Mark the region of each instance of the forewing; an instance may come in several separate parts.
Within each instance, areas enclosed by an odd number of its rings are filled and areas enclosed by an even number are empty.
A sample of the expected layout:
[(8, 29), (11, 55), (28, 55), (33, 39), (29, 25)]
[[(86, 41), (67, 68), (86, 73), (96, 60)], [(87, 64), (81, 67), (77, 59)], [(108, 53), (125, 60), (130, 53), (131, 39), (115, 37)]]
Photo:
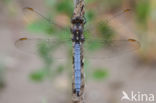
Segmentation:
[[(102, 14), (98, 17), (96, 21), (90, 22), (88, 24), (85, 30), (86, 35), (88, 33), (95, 34), (100, 33), (100, 35), (104, 35), (104, 38), (106, 35), (110, 35), (114, 33), (114, 31), (117, 36), (119, 34), (120, 36), (127, 37), (136, 37), (136, 33), (135, 35), (130, 28), (128, 27), (132, 25), (132, 18), (130, 18), (133, 14), (133, 10), (129, 9), (123, 9), (125, 10), (120, 10), (116, 13), (114, 14), (110, 14), (112, 15), (108, 14), (106, 15)], [(105, 39), (107, 39), (106, 37)]]
[(24, 17), (25, 21), (29, 24), (35, 21), (38, 21), (39, 23), (39, 21), (48, 23), (49, 24), (52, 26), (56, 27), (63, 30), (63, 29), (67, 29), (66, 28), (62, 26), (62, 25), (55, 22), (54, 19), (55, 18), (49, 18), (45, 16), (38, 11), (33, 8), (29, 7), (24, 7), (26, 8), (23, 8)]

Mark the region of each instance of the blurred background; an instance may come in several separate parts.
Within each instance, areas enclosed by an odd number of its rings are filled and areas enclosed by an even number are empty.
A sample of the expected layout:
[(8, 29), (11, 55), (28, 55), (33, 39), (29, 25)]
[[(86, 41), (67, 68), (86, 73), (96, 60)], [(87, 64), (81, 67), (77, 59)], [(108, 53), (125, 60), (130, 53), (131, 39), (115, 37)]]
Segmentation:
[[(73, 1), (71, 0), (0, 0), (0, 103), (71, 103), (72, 57), (72, 48), (70, 42), (64, 43), (64, 45), (58, 43), (61, 41), (71, 37), (70, 30), (70, 21), (73, 11)], [(129, 93), (132, 91), (136, 92), (147, 93), (147, 94), (151, 93), (156, 95), (156, 84), (155, 80), (156, 76), (156, 47), (155, 43), (156, 39), (155, 33), (156, 33), (156, 0), (85, 0), (86, 6), (86, 17), (87, 23), (85, 26), (86, 29), (85, 34), (86, 38), (98, 38), (110, 40), (116, 38), (120, 39), (125, 38), (132, 38), (138, 40), (141, 46), (134, 51), (129, 52), (111, 59), (110, 58), (102, 60), (100, 59), (93, 59), (85, 58), (85, 63), (84, 67), (86, 76), (86, 103), (123, 103), (120, 99), (122, 96), (122, 91)], [(55, 38), (55, 42), (52, 41), (52, 46), (47, 45), (46, 41), (40, 43), (38, 47), (36, 47), (32, 44), (38, 40), (30, 41), (25, 47), (25, 43), (21, 44), (24, 49), (19, 49), (20, 41), (17, 47), (16, 41), (21, 37), (26, 37)], [(47, 17), (49, 21), (32, 12), (26, 12), (22, 9), (25, 7), (31, 7)], [(98, 45), (94, 42), (87, 45), (87, 51), (94, 51), (96, 52), (103, 47)], [(57, 60), (53, 57), (58, 55), (65, 56), (66, 60)], [(63, 29), (61, 30), (54, 25), (49, 24), (50, 20), (60, 25)], [(29, 53), (33, 48), (37, 48), (35, 53)], [(131, 10), (127, 12), (122, 11), (130, 8)], [(28, 46), (33, 46), (30, 50)], [(122, 52), (123, 48), (120, 48)]]

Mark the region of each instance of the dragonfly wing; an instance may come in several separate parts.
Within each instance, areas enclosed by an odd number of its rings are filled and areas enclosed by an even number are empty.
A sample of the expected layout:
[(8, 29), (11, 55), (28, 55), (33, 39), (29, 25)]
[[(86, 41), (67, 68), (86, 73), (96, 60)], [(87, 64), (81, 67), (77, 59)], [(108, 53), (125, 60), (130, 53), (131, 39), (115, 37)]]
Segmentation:
[[(124, 9), (126, 10), (122, 10), (118, 12), (111, 16), (109, 15), (110, 16), (104, 15), (102, 14), (98, 19), (98, 21), (94, 22), (88, 23), (88, 27), (84, 30), (87, 35), (88, 31), (90, 33), (94, 33), (96, 32), (97, 34), (97, 30), (101, 35), (109, 35), (113, 33), (114, 31), (117, 34), (127, 37), (130, 35), (130, 36), (134, 35), (132, 36), (136, 36), (128, 27), (131, 23), (131, 21), (129, 17), (131, 17), (133, 13), (133, 10), (129, 9)], [(92, 24), (94, 23), (95, 25)], [(96, 27), (96, 31), (95, 29)]]
[(24, 20), (28, 23), (30, 24), (31, 23), (36, 21), (41, 22), (41, 21), (43, 22), (47, 22), (47, 23), (52, 25), (50, 26), (58, 27), (56, 28), (63, 29), (67, 29), (65, 27), (61, 26), (61, 24), (56, 23), (54, 20), (47, 17), (42, 14), (38, 11), (30, 7), (25, 7), (24, 9), (23, 7), (24, 16)]
[(20, 50), (26, 53), (37, 54), (41, 56), (44, 55), (48, 55), (53, 57), (57, 59), (64, 59), (67, 54), (66, 52), (68, 51), (68, 47), (72, 48), (72, 42), (69, 40), (64, 40), (64, 41), (54, 38), (47, 39), (39, 38), (28, 38), (24, 37), (19, 39), (15, 42), (15, 46)]
[(107, 41), (109, 40), (97, 41), (99, 40), (86, 41), (86, 43), (84, 45), (84, 55), (87, 57), (85, 58), (98, 59), (110, 58), (122, 55), (128, 53), (129, 53), (139, 48), (140, 47), (140, 43), (137, 40), (133, 39), (128, 39), (126, 40), (115, 40)]

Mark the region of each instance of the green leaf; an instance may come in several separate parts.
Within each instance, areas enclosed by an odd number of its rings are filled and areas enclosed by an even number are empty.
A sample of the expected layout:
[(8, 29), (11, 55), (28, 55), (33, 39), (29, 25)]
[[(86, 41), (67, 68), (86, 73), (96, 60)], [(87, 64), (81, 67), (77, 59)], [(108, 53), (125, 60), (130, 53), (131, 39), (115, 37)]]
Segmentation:
[(148, 0), (143, 0), (139, 1), (136, 7), (136, 13), (137, 19), (139, 22), (140, 23), (145, 25), (147, 21), (148, 16), (149, 18), (150, 6), (150, 1)]
[(56, 69), (57, 74), (59, 74), (63, 72), (64, 70), (64, 66), (61, 65), (57, 67), (59, 68)]
[(102, 23), (98, 23), (98, 30), (102, 36), (103, 39), (108, 40), (112, 40), (112, 39), (114, 36), (114, 30), (105, 22), (100, 22)]
[(89, 42), (86, 47), (87, 47), (88, 51), (92, 51), (92, 52), (97, 50), (103, 47), (101, 46), (103, 45), (98, 45), (100, 44), (96, 41), (91, 41), (93, 42)]
[(55, 5), (56, 1), (57, 0), (45, 0), (45, 2), (48, 6), (52, 6), (51, 7)]
[(46, 43), (48, 42), (43, 42), (45, 41), (41, 42), (40, 42), (38, 46), (38, 52), (40, 56), (40, 58), (41, 56), (44, 61), (46, 65), (50, 65), (52, 63), (53, 59), (51, 56), (51, 52), (55, 49), (53, 48), (57, 46), (58, 45), (54, 45), (50, 44), (52, 45), (48, 44)]
[(69, 15), (70, 17), (72, 15), (73, 11), (73, 6), (72, 8), (73, 2), (72, 4), (71, 0), (60, 0), (62, 1), (58, 1), (56, 4), (56, 10), (61, 13), (65, 13)]
[(43, 70), (39, 70), (34, 72), (30, 74), (30, 79), (34, 81), (39, 82), (43, 81), (47, 73), (45, 69), (41, 69)]
[(5, 67), (3, 63), (1, 62), (4, 62), (0, 60), (0, 89), (4, 87), (5, 87), (5, 78), (4, 80), (5, 74), (4, 73), (5, 71)]
[(94, 19), (95, 18), (95, 14), (94, 11), (89, 10), (89, 11), (86, 12), (86, 16), (87, 22), (88, 22)]
[(86, 30), (84, 32), (84, 36), (86, 39), (90, 39), (91, 38), (91, 34), (90, 31)]
[(105, 69), (95, 69), (95, 71), (93, 71), (93, 75), (92, 73), (93, 78), (97, 80), (101, 80), (105, 79), (108, 75), (108, 71)]
[(53, 34), (51, 33), (55, 32), (54, 26), (53, 28), (47, 21), (43, 20), (35, 20), (35, 21), (31, 23), (28, 25), (27, 24), (27, 29), (32, 32), (38, 33), (42, 33)]

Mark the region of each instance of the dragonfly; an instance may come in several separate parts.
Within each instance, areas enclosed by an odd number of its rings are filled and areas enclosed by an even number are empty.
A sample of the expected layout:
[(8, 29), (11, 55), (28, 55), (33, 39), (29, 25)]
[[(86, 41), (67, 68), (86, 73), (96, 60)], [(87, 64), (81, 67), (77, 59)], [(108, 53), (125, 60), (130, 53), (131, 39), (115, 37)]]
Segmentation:
[[(38, 50), (36, 49), (39, 43), (41, 43), (43, 40), (49, 46), (54, 46), (59, 43), (64, 44), (68, 42), (70, 44), (72, 44), (71, 48), (73, 48), (73, 58), (74, 78), (74, 93), (78, 96), (82, 95), (81, 94), (81, 88), (82, 88), (84, 84), (83, 84), (82, 80), (84, 80), (84, 76), (82, 72), (82, 68), (84, 64), (84, 60), (83, 59), (84, 57), (94, 59), (99, 59), (110, 58), (116, 56), (121, 55), (128, 52), (135, 50), (140, 47), (140, 46), (139, 42), (135, 39), (130, 38), (122, 40), (117, 40), (97, 39), (92, 38), (94, 39), (85, 38), (84, 33), (84, 32), (88, 32), (91, 30), (87, 29), (84, 29), (84, 25), (86, 24), (86, 20), (85, 17), (82, 17), (78, 16), (71, 19), (72, 28), (71, 26), (70, 30), (72, 35), (72, 38), (66, 38), (59, 40), (55, 38), (36, 38), (22, 37), (18, 39), (15, 43), (16, 47), (24, 51), (33, 52)], [(52, 21), (44, 16), (36, 10), (30, 7), (27, 7), (23, 9), (25, 14), (25, 12), (30, 12), (36, 15), (37, 15), (48, 22), (49, 23), (59, 28), (59, 30), (64, 29), (62, 26)], [(109, 19), (108, 19), (107, 23), (112, 22), (112, 19), (125, 14), (131, 10), (129, 9), (125, 9), (127, 10), (124, 10), (120, 13)], [(56, 55), (59, 56), (55, 58), (59, 59), (63, 59), (63, 56), (61, 55)], [(96, 52), (92, 52), (96, 46), (97, 51)], [(85, 48), (91, 48), (91, 52), (88, 52), (88, 49)], [(104, 50), (101, 50), (101, 47), (103, 47)]]

